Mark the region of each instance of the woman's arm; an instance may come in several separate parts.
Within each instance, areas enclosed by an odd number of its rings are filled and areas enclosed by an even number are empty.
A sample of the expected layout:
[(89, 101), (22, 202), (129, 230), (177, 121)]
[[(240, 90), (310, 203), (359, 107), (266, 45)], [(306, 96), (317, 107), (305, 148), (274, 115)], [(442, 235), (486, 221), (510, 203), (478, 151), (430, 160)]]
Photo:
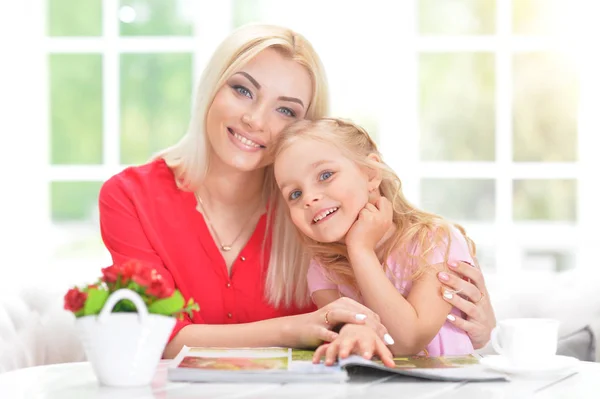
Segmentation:
[(448, 320), (456, 326), (467, 333), (475, 349), (481, 349), (489, 342), (492, 329), (496, 326), (496, 319), (494, 311), (481, 269), (474, 267), (467, 263), (463, 262), (457, 262), (453, 264), (450, 262), (449, 267), (458, 275), (456, 276), (443, 272), (438, 273), (439, 280), (446, 286), (445, 289), (460, 292), (460, 295), (452, 295), (450, 298), (444, 297), (445, 300), (453, 306), (460, 310), (466, 315), (466, 319), (461, 318), (453, 314), (448, 316)]
[(338, 324), (367, 324), (382, 337), (388, 332), (375, 317), (356, 317), (371, 312), (364, 306), (348, 298), (339, 298), (314, 312), (299, 315), (275, 318), (251, 323), (222, 325), (192, 324), (183, 327), (179, 332), (169, 343), (164, 352), (164, 357), (174, 357), (184, 345), (188, 346), (221, 347), (246, 347), (279, 346), (301, 348), (315, 348), (324, 342), (331, 342), (339, 335), (329, 329)]
[(451, 309), (451, 305), (444, 301), (439, 294), (440, 284), (434, 272), (426, 272), (418, 280), (414, 281), (409, 295), (406, 299), (398, 291), (385, 274), (374, 251), (361, 251), (350, 252), (350, 259), (365, 305), (370, 308), (380, 316), (382, 324), (386, 326), (395, 342), (390, 348), (395, 355), (406, 355), (415, 354), (423, 350), (439, 331), (446, 320), (447, 315)]
[(164, 358), (172, 358), (176, 356), (183, 346), (212, 347), (262, 347), (266, 346), (305, 347), (315, 348), (324, 341), (329, 342), (336, 338), (337, 334), (327, 329), (325, 323), (315, 322), (316, 315), (302, 315), (283, 317), (242, 324), (217, 325), (203, 324), (190, 324), (183, 327), (175, 337), (168, 343), (163, 354)]
[[(99, 194), (99, 209), (101, 236), (106, 247), (110, 253), (113, 263), (118, 264), (134, 259), (152, 265), (162, 277), (174, 285), (173, 277), (164, 265), (163, 261), (153, 248), (144, 231), (137, 210), (132, 197), (134, 189), (128, 188), (125, 172), (115, 175), (103, 184)], [(178, 319), (172, 333), (171, 338), (184, 327), (192, 323), (191, 318), (185, 313), (182, 319)], [(195, 313), (195, 322), (202, 322), (200, 315)]]

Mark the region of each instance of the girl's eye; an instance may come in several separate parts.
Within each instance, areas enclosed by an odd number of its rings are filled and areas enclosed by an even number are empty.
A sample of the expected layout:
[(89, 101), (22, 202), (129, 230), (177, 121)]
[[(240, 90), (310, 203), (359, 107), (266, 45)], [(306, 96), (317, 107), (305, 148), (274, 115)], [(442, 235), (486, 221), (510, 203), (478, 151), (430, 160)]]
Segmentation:
[(320, 174), (319, 179), (321, 181), (323, 181), (329, 179), (333, 174), (333, 172), (328, 171)]
[(252, 94), (246, 87), (239, 85), (234, 85), (233, 87), (235, 91), (244, 96), (250, 98), (252, 98)]
[(286, 107), (282, 107), (278, 110), (283, 114), (289, 117), (296, 117), (296, 113), (292, 110)]
[(289, 199), (291, 200), (295, 200), (299, 198), (301, 194), (302, 193), (298, 190), (294, 190), (296, 191), (292, 191), (289, 195)]

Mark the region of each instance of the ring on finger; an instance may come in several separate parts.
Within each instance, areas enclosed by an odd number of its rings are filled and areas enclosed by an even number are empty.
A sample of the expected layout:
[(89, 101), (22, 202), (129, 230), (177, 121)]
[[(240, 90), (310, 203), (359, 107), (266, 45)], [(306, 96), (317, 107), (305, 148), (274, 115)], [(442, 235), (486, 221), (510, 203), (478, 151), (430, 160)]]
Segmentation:
[(485, 294), (481, 291), (480, 290), (481, 297), (480, 295), (480, 299), (472, 303), (477, 304), (485, 297)]
[(330, 323), (328, 317), (328, 315), (330, 311), (328, 311), (330, 310), (326, 311), (325, 316), (324, 314), (325, 324), (329, 325)]

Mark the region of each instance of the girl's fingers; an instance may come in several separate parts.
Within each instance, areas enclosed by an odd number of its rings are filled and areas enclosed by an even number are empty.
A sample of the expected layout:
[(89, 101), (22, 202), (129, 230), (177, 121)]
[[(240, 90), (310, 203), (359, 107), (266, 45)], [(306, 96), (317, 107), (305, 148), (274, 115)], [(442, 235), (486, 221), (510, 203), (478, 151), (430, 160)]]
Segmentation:
[(318, 340), (326, 342), (331, 342), (335, 340), (338, 336), (338, 334), (324, 327), (318, 327), (318, 332), (317, 334)]
[(355, 340), (353, 339), (345, 339), (340, 343), (339, 350), (339, 357), (342, 358), (346, 358), (351, 354), (353, 349), (354, 349), (355, 344)]
[(375, 341), (377, 340), (362, 339), (357, 341), (357, 354), (368, 360), (370, 360), (375, 352), (375, 346), (376, 348)]
[(378, 210), (377, 206), (369, 202), (367, 202), (367, 203), (364, 208), (364, 209), (369, 211), (372, 212), (377, 212)]
[(325, 365), (327, 366), (331, 366), (337, 361), (337, 357), (339, 352), (339, 341), (334, 341), (334, 342), (330, 344), (325, 353)]
[(377, 208), (383, 213), (387, 215), (391, 215), (393, 211), (393, 207), (391, 202), (385, 197), (381, 196), (378, 200), (376, 204)]
[(324, 344), (318, 347), (313, 355), (313, 363), (316, 364), (320, 363), (321, 359), (325, 354), (330, 344)]
[(389, 367), (395, 367), (395, 363), (393, 359), (393, 355), (389, 349), (384, 343), (379, 340), (378, 339), (375, 343), (375, 350), (376, 352), (379, 356), (384, 365), (388, 366)]

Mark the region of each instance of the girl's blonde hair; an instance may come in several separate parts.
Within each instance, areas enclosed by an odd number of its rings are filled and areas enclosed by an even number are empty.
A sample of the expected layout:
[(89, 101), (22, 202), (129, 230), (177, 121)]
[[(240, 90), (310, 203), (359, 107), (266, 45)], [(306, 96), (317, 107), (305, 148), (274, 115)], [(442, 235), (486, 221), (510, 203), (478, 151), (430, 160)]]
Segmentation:
[[(191, 119), (186, 133), (177, 144), (158, 153), (154, 158), (163, 158), (174, 174), (179, 187), (188, 191), (196, 191), (202, 184), (210, 164), (208, 143), (206, 137), (206, 116), (217, 92), (230, 77), (265, 49), (274, 49), (284, 56), (305, 67), (311, 77), (312, 85), (312, 97), (308, 106), (305, 119), (318, 119), (328, 114), (329, 103), (328, 86), (325, 72), (320, 59), (310, 43), (301, 35), (287, 28), (272, 25), (252, 24), (237, 29), (222, 42), (213, 54), (200, 78)], [(293, 286), (291, 290), (283, 290), (280, 281), (287, 281), (288, 273), (282, 275), (274, 265), (285, 264), (285, 270), (300, 270), (306, 267), (301, 262), (308, 262), (308, 258), (302, 257), (301, 241), (297, 240), (281, 240), (277, 237), (273, 237), (270, 248), (270, 259), (266, 279), (265, 293), (271, 303), (290, 305), (294, 302), (299, 305), (308, 305), (308, 291), (306, 285)], [(289, 231), (289, 227), (276, 212), (269, 211), (269, 230), (266, 235)], [(270, 174), (266, 173), (264, 196), (269, 200), (277, 195)]]
[[(336, 118), (324, 118), (316, 121), (299, 121), (286, 128), (271, 145), (271, 155), (274, 159), (297, 140), (308, 139), (335, 145), (348, 158), (361, 167), (366, 167), (379, 172), (382, 179), (379, 189), (382, 196), (386, 197), (393, 205), (393, 222), (396, 228), (394, 233), (382, 246), (378, 251), (379, 258), (387, 269), (385, 259), (403, 254), (409, 255), (414, 261), (407, 271), (410, 279), (417, 279), (430, 265), (428, 260), (434, 250), (442, 245), (445, 249), (444, 263), (448, 262), (448, 258), (451, 242), (451, 230), (453, 226), (464, 236), (470, 253), (477, 265), (475, 244), (466, 234), (464, 228), (459, 225), (448, 223), (440, 216), (420, 210), (408, 202), (402, 191), (401, 181), (395, 172), (382, 161), (376, 161), (368, 157), (373, 153), (382, 159), (376, 144), (365, 130), (353, 123)], [(343, 243), (320, 243), (309, 238), (296, 230), (311, 256), (325, 268), (333, 282), (351, 287), (358, 293), (358, 289), (352, 269), (349, 265), (347, 249)], [(277, 207), (287, 208), (282, 195), (278, 195)], [(293, 225), (289, 213), (285, 211), (286, 224)], [(279, 267), (286, 268), (292, 264), (280, 263)], [(281, 270), (282, 274), (294, 272), (289, 270)]]

